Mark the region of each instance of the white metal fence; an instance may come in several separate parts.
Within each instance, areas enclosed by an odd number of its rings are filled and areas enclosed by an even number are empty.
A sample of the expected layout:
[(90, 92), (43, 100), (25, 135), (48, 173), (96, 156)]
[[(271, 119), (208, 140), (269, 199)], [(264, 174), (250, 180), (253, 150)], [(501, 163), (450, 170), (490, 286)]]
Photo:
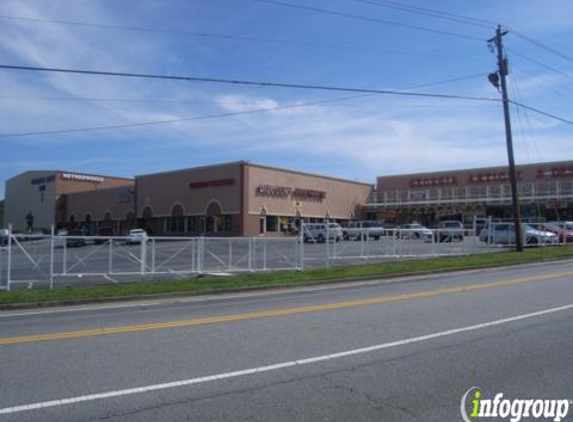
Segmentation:
[[(299, 236), (219, 237), (152, 237), (143, 242), (128, 237), (60, 236), (53, 234), (34, 236), (10, 233), (0, 250), (0, 289), (47, 287), (108, 282), (137, 281), (143, 279), (161, 279), (167, 277), (183, 277), (208, 273), (222, 275), (238, 272), (257, 272), (277, 270), (300, 270), (346, 264), (359, 264), (369, 260), (383, 261), (452, 255), (465, 255), (491, 251), (515, 244), (511, 223), (489, 221), (483, 229), (475, 224), (472, 230), (457, 231), (418, 229), (356, 229), (352, 232), (342, 232), (338, 224), (302, 224)], [(525, 229), (524, 238), (529, 246), (573, 244), (573, 231), (545, 237), (546, 228), (538, 224)], [(536, 235), (534, 229), (542, 230)]]
[(59, 285), (84, 284), (100, 281), (110, 282), (135, 281), (144, 278), (181, 277), (206, 273), (225, 274), (235, 272), (254, 272), (276, 270), (301, 270), (303, 263), (301, 256), (301, 243), (298, 237), (189, 237), (152, 237), (142, 241), (134, 240), (127, 237), (75, 236), (59, 236), (52, 233), (48, 235), (38, 235), (12, 234), (11, 229), (5, 246), (0, 247), (0, 290), (10, 290), (16, 286), (29, 288), (38, 287), (54, 287)]

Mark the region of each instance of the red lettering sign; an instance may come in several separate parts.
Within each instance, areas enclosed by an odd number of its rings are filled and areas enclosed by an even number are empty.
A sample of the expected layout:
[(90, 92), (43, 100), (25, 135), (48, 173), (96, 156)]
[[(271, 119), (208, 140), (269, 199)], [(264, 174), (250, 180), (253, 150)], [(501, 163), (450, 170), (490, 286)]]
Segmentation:
[(235, 183), (235, 179), (219, 179), (217, 180), (205, 181), (193, 182), (189, 183), (189, 188), (191, 189), (195, 189), (211, 187), (233, 186)]
[(458, 184), (456, 176), (445, 175), (445, 176), (426, 177), (424, 178), (411, 179), (409, 183), (410, 187), (415, 188), (425, 187), (429, 187), (450, 186)]

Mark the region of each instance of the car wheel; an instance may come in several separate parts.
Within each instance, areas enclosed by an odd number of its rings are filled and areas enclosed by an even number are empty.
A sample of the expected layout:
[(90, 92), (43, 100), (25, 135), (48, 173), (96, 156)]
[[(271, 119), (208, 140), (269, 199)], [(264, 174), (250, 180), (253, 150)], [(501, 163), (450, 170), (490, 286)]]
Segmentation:
[(323, 235), (321, 233), (319, 236), (318, 234), (317, 240), (320, 244), (321, 243), (325, 242), (325, 239)]

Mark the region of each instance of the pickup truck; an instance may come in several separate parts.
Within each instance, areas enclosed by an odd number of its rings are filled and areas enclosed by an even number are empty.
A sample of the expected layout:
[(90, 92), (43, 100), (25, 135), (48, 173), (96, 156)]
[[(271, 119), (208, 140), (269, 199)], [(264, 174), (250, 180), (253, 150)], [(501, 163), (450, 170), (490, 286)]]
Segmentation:
[(378, 221), (363, 221), (359, 222), (352, 222), (342, 229), (343, 235), (343, 239), (348, 240), (352, 239), (359, 240), (366, 240), (369, 238), (377, 240), (381, 237), (385, 235), (385, 231), (382, 223)]

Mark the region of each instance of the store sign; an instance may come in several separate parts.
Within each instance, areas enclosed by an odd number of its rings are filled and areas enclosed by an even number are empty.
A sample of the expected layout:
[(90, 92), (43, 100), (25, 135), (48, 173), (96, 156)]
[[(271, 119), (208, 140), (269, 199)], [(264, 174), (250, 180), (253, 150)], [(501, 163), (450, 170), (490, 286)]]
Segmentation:
[(63, 173), (62, 175), (62, 179), (66, 180), (79, 181), (86, 182), (101, 183), (105, 181), (104, 177), (81, 174), (67, 173)]
[(135, 188), (130, 186), (123, 189), (116, 193), (115, 199), (117, 204), (125, 203), (129, 203), (133, 202), (135, 193), (134, 189)]
[(196, 189), (212, 187), (216, 187), (231, 186), (235, 185), (235, 179), (230, 178), (232, 179), (221, 179), (205, 181), (193, 182), (189, 183), (189, 188), (192, 189)]
[[(487, 183), (503, 183), (509, 181), (509, 174), (506, 172), (483, 172), (485, 173), (471, 174), (468, 178), (468, 184)], [(516, 171), (517, 180), (522, 180), (522, 171)]]
[(563, 166), (561, 167), (554, 167), (549, 169), (539, 168), (536, 171), (536, 179), (551, 178), (564, 178), (573, 177), (573, 166)]
[(326, 192), (308, 189), (294, 188), (290, 187), (267, 185), (262, 184), (256, 187), (255, 193), (258, 196), (273, 198), (290, 199), (297, 201), (322, 202), (326, 197)]
[(451, 176), (445, 175), (447, 176), (425, 177), (421, 178), (411, 179), (409, 183), (410, 187), (414, 188), (423, 187), (436, 187), (457, 185), (458, 184), (456, 176)]

